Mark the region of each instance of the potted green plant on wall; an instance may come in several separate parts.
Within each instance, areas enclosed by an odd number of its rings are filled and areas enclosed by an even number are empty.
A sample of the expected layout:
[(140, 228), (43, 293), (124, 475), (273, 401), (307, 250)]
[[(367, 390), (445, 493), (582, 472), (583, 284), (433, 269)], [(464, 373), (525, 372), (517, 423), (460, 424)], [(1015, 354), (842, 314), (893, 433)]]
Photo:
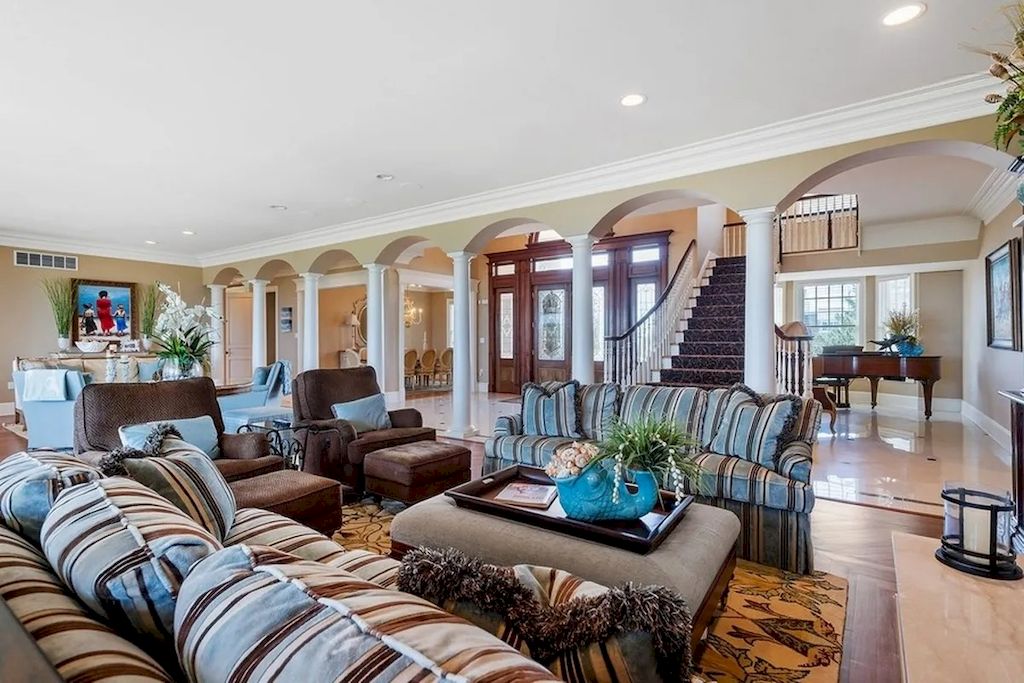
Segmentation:
[(160, 292), (159, 283), (152, 283), (141, 288), (140, 297), (140, 332), (142, 345), (145, 351), (151, 351), (156, 324)]
[[(1024, 123), (1024, 43), (1024, 2), (1017, 2), (1005, 7), (1004, 12), (1011, 34), (1006, 51), (982, 49), (977, 50), (991, 58), (989, 73), (1005, 85), (1005, 93), (989, 93), (985, 98), (986, 102), (998, 105), (996, 112), (996, 126), (993, 136), (994, 146), (1009, 152), (1016, 141), (1016, 160), (1009, 170), (1018, 173), (1024, 172), (1024, 141), (1020, 136)], [(1024, 181), (1018, 187), (1017, 195), (1020, 202), (1024, 206)]]
[(58, 348), (62, 351), (69, 350), (71, 342), (71, 332), (74, 315), (74, 286), (72, 280), (68, 278), (43, 279), (42, 285), (54, 318), (58, 336)]

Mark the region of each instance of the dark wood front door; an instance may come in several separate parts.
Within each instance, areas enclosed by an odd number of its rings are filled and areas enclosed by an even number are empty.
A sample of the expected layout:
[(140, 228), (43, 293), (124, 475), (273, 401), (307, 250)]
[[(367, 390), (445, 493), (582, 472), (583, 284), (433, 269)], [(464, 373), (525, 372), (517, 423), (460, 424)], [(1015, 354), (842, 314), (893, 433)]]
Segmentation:
[(571, 318), (570, 309), (571, 291), (569, 286), (562, 284), (537, 285), (533, 289), (534, 310), (533, 376), (535, 382), (562, 381), (569, 380), (571, 373)]
[(520, 384), (518, 366), (520, 327), (524, 322), (517, 319), (517, 306), (515, 290), (510, 288), (496, 288), (493, 293), (496, 304), (496, 313), (493, 317), (494, 328), (492, 336), (496, 343), (494, 367), (495, 373), (494, 391), (501, 393), (520, 393)]

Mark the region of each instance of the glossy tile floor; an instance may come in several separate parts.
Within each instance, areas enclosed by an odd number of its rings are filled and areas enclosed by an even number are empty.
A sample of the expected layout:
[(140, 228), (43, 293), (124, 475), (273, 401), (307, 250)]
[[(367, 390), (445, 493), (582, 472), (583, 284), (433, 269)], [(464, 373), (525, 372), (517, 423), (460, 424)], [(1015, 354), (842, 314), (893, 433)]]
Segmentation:
[[(939, 494), (944, 482), (958, 482), (995, 489), (1010, 490), (1010, 455), (977, 426), (952, 413), (936, 413), (930, 422), (911, 410), (883, 409), (872, 410), (857, 406), (839, 413), (834, 436), (829, 430), (826, 415), (819, 435), (812, 475), (816, 497), (934, 515), (942, 515)], [(474, 441), (484, 441), (492, 432), (497, 416), (518, 412), (518, 396), (499, 394), (476, 394), (472, 403), (473, 423), (480, 432)], [(418, 408), (424, 415), (425, 424), (443, 431), (447, 429), (451, 406), (451, 394), (441, 394), (406, 400), (406, 406)]]

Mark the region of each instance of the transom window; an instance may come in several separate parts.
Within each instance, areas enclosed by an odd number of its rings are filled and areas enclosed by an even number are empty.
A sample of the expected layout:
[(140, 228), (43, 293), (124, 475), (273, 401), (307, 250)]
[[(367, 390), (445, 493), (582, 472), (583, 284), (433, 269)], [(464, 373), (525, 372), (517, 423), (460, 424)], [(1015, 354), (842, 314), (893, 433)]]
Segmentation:
[(632, 263), (640, 263), (658, 261), (661, 257), (661, 249), (657, 246), (651, 247), (637, 247), (632, 249), (631, 256)]
[(802, 300), (802, 321), (814, 337), (812, 348), (813, 354), (820, 354), (825, 346), (846, 346), (860, 344), (859, 326), (861, 295), (859, 281), (843, 281), (841, 282), (803, 284), (801, 288)]

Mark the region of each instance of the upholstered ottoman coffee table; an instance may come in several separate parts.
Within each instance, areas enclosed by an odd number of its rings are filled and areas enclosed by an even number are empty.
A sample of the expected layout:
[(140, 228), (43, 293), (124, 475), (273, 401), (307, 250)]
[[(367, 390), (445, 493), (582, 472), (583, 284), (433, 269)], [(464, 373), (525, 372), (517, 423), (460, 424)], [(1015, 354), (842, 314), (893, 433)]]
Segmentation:
[(740, 533), (740, 522), (732, 512), (694, 502), (667, 538), (649, 554), (641, 554), (456, 506), (448, 496), (438, 495), (404, 510), (395, 517), (391, 525), (392, 555), (399, 558), (412, 548), (452, 548), (489, 563), (501, 565), (528, 564), (562, 569), (580, 577), (609, 587), (628, 583), (665, 586), (684, 598), (690, 610), (694, 628), (692, 637), (693, 651), (697, 653), (716, 611), (724, 601), (728, 584), (736, 565), (735, 545)]
[(432, 441), (419, 441), (367, 453), (364, 463), (365, 490), (371, 494), (411, 504), (424, 500), (470, 480), (471, 454), (467, 448), (455, 444)]
[(335, 480), (294, 470), (282, 470), (275, 472), (237, 481), (230, 484), (238, 508), (248, 507), (272, 511), (330, 536), (340, 527), (342, 522), (341, 485)]

